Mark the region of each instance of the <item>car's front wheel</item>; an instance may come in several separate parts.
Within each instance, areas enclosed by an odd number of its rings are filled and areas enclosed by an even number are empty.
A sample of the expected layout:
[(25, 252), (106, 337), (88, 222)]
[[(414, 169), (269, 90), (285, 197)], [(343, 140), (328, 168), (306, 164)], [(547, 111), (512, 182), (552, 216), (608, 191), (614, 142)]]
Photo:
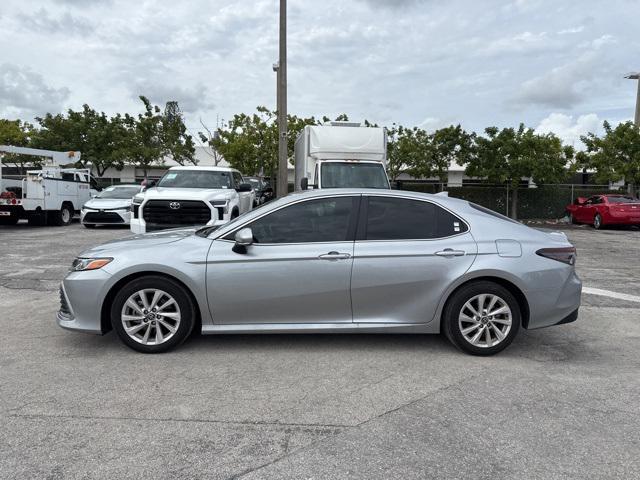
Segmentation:
[(443, 315), (443, 331), (453, 344), (467, 353), (475, 355), (490, 355), (500, 352), (512, 342), (518, 332), (521, 321), (521, 314), (519, 304), (510, 291), (498, 284), (488, 281), (479, 281), (465, 285), (453, 294), (447, 303)]
[(602, 220), (602, 218), (600, 214), (596, 214), (594, 218), (594, 222), (593, 225), (595, 229), (602, 229), (603, 225)]
[(112, 305), (111, 314), (112, 325), (122, 341), (132, 349), (145, 353), (159, 353), (167, 351), (181, 344), (190, 334), (194, 326), (196, 317), (194, 304), (188, 292), (178, 283), (170, 279), (160, 276), (146, 276), (134, 280), (125, 285), (116, 295)]

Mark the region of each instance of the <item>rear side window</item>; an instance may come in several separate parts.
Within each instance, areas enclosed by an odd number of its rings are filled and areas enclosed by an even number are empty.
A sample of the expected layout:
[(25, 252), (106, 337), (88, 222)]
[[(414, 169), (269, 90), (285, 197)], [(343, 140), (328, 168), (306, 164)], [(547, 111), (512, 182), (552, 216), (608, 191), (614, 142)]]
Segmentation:
[(458, 234), (468, 230), (466, 224), (459, 218), (437, 205), (424, 201), (397, 198), (375, 197), (370, 197), (368, 203), (365, 238), (369, 240), (433, 239), (442, 238)]

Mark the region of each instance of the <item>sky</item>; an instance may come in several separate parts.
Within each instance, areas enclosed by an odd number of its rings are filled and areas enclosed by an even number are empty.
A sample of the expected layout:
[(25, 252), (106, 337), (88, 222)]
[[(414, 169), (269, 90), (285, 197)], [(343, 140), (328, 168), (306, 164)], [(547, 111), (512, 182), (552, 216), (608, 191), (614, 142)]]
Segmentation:
[[(288, 13), (288, 112), (303, 116), (348, 114), (351, 120), (367, 120), (383, 125), (419, 126), (431, 130), (451, 124), (461, 124), (466, 130), (481, 131), (488, 126), (516, 126), (521, 122), (542, 132), (555, 132), (568, 143), (578, 146), (580, 134), (599, 130), (604, 119), (615, 123), (633, 118), (637, 82), (624, 79), (626, 73), (640, 70), (640, 38), (638, 34), (639, 0), (341, 0), (289, 0)], [(190, 133), (202, 130), (200, 120), (211, 129), (240, 112), (252, 113), (259, 104), (275, 109), (276, 78), (271, 66), (278, 58), (278, 0), (28, 0), (0, 0), (0, 117), (33, 121), (34, 116), (81, 108), (84, 103), (109, 114), (141, 111), (140, 94), (160, 105), (175, 99), (183, 110)]]

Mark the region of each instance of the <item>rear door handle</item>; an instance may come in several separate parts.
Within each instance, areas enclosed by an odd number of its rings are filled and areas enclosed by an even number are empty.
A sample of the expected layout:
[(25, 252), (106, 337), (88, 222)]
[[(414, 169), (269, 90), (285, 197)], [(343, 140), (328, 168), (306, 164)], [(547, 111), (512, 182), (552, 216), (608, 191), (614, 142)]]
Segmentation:
[(319, 255), (318, 259), (327, 260), (332, 260), (347, 259), (351, 257), (351, 255), (347, 253), (343, 253), (335, 251), (332, 251), (325, 254)]
[(454, 250), (449, 248), (443, 249), (445, 250), (435, 252), (435, 255), (444, 257), (463, 256), (464, 256), (466, 252), (461, 250)]

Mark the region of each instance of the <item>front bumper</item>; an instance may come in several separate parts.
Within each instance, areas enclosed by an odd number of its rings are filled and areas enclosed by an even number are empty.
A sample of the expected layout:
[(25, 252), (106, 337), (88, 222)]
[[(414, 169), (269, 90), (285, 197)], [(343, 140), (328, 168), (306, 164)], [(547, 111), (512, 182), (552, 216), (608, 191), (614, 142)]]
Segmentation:
[(60, 309), (56, 314), (56, 323), (64, 329), (87, 333), (98, 334), (104, 334), (101, 323), (101, 309), (103, 301), (110, 286), (111, 275), (102, 270), (78, 272), (70, 272), (60, 284)]
[(107, 210), (89, 210), (83, 209), (81, 212), (81, 224), (106, 225), (127, 225), (130, 223), (131, 213), (129, 209)]
[[(184, 228), (191, 227), (188, 225), (164, 224), (153, 224), (150, 229), (147, 224), (143, 219), (137, 218), (131, 218), (129, 223), (132, 233), (137, 234), (142, 234), (165, 229)], [(212, 220), (204, 225), (192, 225), (197, 227), (208, 226), (218, 226), (226, 224), (230, 219), (230, 215), (227, 214), (221, 219)]]

